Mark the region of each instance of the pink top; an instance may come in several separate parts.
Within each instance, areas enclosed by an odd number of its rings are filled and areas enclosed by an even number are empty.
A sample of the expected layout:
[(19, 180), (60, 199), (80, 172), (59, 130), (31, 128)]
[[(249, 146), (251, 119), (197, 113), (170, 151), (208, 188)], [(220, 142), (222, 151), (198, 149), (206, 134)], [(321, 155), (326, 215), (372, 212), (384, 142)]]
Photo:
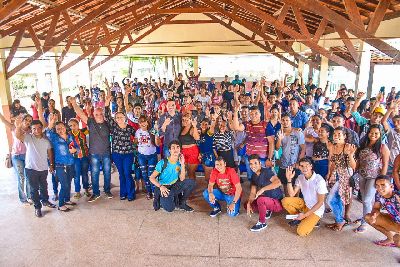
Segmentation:
[(26, 153), (26, 147), (24, 143), (16, 137), (15, 130), (12, 131), (13, 140), (12, 151), (11, 150), (12, 155), (22, 155)]

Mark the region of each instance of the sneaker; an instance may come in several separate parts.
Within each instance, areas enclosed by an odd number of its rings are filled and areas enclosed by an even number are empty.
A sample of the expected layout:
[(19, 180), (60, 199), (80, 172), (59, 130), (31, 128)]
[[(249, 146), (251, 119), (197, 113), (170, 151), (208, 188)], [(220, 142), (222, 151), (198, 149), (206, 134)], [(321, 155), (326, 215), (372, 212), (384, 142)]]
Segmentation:
[(90, 197), (91, 195), (89, 191), (89, 189), (86, 189), (84, 194), (86, 197)]
[(80, 192), (79, 192), (75, 193), (76, 194), (72, 197), (75, 199), (80, 199), (82, 196)]
[(125, 197), (120, 197), (121, 202), (122, 201), (128, 199)]
[(42, 209), (35, 209), (35, 216), (39, 218), (43, 216), (41, 210)]
[(56, 202), (57, 200), (58, 202), (58, 194), (54, 194), (52, 198), (52, 200)]
[(56, 208), (56, 205), (51, 203), (52, 202), (47, 201), (43, 201), (42, 204), (44, 206), (51, 208)]
[(258, 232), (263, 230), (263, 229), (267, 228), (268, 225), (266, 223), (256, 222), (258, 223), (254, 225), (250, 230), (250, 231), (254, 232)]
[(189, 212), (193, 212), (194, 210), (193, 208), (189, 206), (186, 204), (187, 203), (181, 205), (177, 208), (183, 211)]
[(30, 205), (33, 205), (33, 200), (30, 198), (28, 198), (27, 201)]
[(93, 202), (97, 200), (97, 199), (101, 197), (97, 195), (92, 195), (88, 200), (88, 202)]
[(298, 226), (301, 222), (301, 220), (291, 220), (291, 222), (290, 220), (288, 224), (291, 226)]
[(272, 216), (272, 211), (268, 210), (267, 210), (266, 214), (265, 219), (270, 219)]
[(105, 194), (108, 199), (112, 199), (113, 197), (113, 196), (111, 192), (105, 192)]
[(216, 217), (220, 212), (221, 214), (221, 209), (213, 209), (215, 210), (211, 211), (209, 215), (211, 215), (209, 216), (213, 218)]

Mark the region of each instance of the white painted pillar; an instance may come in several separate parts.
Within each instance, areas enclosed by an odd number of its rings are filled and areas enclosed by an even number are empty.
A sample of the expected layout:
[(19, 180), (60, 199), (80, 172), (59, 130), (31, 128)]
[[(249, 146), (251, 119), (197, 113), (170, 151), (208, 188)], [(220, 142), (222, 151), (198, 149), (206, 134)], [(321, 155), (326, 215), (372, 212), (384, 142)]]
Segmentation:
[[(2, 113), (6, 119), (10, 120), (10, 106), (12, 102), (11, 90), (10, 81), (6, 78), (5, 63), (6, 54), (4, 49), (0, 49), (1, 66), (0, 67), (0, 98), (2, 110)], [(3, 140), (7, 139), (8, 149), (4, 148), (4, 154), (9, 152), (8, 151), (10, 147), (11, 149), (12, 143), (12, 138), (11, 131), (3, 125), (1, 125), (1, 128), (6, 129), (0, 133), (0, 138)], [(0, 44), (1, 46), (1, 41)]]
[(328, 78), (328, 76), (329, 60), (327, 57), (321, 56), (320, 70), (319, 75), (318, 87), (325, 88)]
[(355, 88), (355, 92), (367, 92), (369, 76), (371, 60), (371, 46), (365, 42), (361, 42), (360, 47), (360, 51), (362, 51), (361, 55), (360, 56), (360, 62), (356, 77)]

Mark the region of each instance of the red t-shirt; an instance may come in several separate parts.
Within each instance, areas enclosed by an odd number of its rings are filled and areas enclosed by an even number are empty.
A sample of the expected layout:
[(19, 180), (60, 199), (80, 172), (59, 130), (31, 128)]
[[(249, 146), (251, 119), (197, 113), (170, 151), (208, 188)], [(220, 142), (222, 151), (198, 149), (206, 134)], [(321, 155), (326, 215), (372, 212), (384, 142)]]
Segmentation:
[(214, 168), (211, 173), (209, 182), (214, 183), (216, 183), (218, 187), (224, 194), (233, 195), (235, 194), (236, 189), (235, 185), (239, 183), (240, 183), (240, 179), (234, 168), (226, 167), (225, 173), (221, 173), (217, 170)]

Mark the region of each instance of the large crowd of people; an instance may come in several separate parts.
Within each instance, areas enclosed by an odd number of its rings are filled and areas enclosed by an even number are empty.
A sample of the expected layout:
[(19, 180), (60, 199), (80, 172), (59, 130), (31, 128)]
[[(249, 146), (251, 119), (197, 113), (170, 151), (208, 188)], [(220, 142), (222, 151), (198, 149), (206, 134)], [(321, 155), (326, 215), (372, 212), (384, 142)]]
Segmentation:
[[(120, 185), (119, 200), (134, 201), (139, 192), (143, 192), (155, 210), (194, 212), (189, 198), (198, 184), (200, 173), (204, 173), (208, 186), (202, 189), (204, 199), (210, 206), (210, 217), (217, 217), (222, 211), (222, 202), (226, 202), (227, 215), (234, 217), (243, 209), (249, 216), (258, 211), (259, 220), (250, 230), (256, 232), (265, 229), (272, 214), (286, 210), (290, 225), (296, 227), (298, 236), (307, 236), (318, 226), (324, 213), (333, 212), (334, 222), (325, 226), (334, 231), (340, 231), (347, 225), (353, 225), (356, 233), (368, 231), (368, 224), (385, 235), (387, 239), (376, 241), (379, 246), (400, 247), (400, 160), (400, 93), (393, 87), (388, 93), (382, 88), (376, 96), (367, 99), (362, 92), (356, 93), (342, 84), (334, 97), (328, 98), (329, 83), (323, 88), (316, 87), (311, 78), (304, 84), (300, 78), (289, 84), (285, 80), (268, 82), (265, 76), (251, 84), (237, 76), (231, 81), (227, 75), (221, 83), (199, 81), (199, 75), (190, 70), (185, 79), (182, 73), (175, 74), (175, 80), (145, 78), (143, 82), (125, 77), (121, 83), (104, 81), (104, 86), (80, 87), (78, 94), (66, 97), (66, 104), (59, 112), (50, 93), (33, 94), (31, 108), (25, 109), (17, 99), (10, 108), (12, 117), (6, 118), (0, 114), (0, 118), (13, 134), (12, 161), (18, 183), (19, 200), (26, 205), (34, 205), (36, 217), (42, 217), (42, 205), (67, 213), (77, 204), (76, 200), (86, 196), (88, 202), (95, 202), (101, 195), (100, 172), (104, 180), (104, 196), (109, 199), (115, 197), (111, 191), (111, 175), (114, 167), (118, 171)], [(357, 197), (362, 203), (363, 211), (356, 211), (360, 217), (354, 221), (350, 218), (351, 204)], [(50, 172), (52, 179), (53, 201), (58, 201), (58, 206), (49, 201), (47, 177)], [(75, 193), (71, 197), (71, 182)]]

